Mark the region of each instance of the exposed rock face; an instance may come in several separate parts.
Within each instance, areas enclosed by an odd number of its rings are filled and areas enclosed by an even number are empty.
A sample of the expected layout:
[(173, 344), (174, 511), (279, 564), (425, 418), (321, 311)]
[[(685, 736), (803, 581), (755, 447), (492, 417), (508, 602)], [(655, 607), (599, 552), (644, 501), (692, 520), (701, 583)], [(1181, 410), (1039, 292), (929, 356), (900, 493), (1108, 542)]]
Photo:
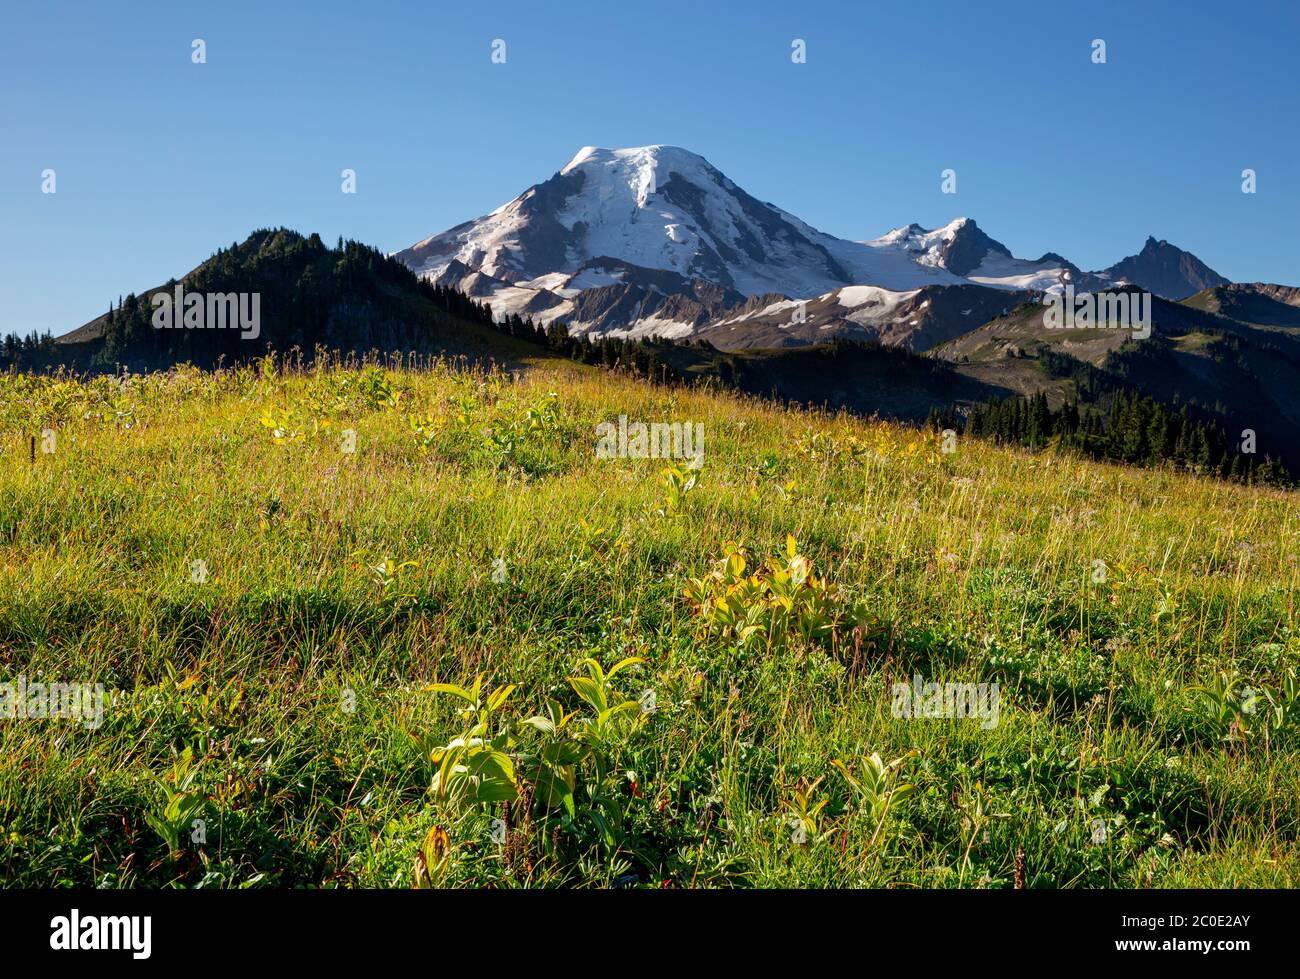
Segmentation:
[(1180, 300), (1204, 289), (1228, 284), (1229, 280), (1220, 275), (1193, 255), (1163, 240), (1158, 241), (1149, 236), (1140, 254), (1126, 258), (1098, 274), (1108, 279), (1132, 283), (1168, 299)]

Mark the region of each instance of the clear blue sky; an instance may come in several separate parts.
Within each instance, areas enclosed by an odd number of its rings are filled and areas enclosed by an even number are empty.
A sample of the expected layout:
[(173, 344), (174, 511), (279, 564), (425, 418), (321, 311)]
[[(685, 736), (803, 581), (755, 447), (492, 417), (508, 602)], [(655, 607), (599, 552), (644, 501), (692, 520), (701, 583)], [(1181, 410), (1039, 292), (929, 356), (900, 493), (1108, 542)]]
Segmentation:
[[(842, 238), (868, 238), (912, 220), (932, 228), (964, 213), (1022, 258), (1054, 250), (1089, 270), (1139, 250), (1148, 233), (1186, 247), (1229, 278), (1300, 284), (1300, 3), (1173, 3), (772, 2), (464, 2), (274, 3), (94, 2), (9, 3), (0, 12), (0, 332), (65, 331), (104, 311), (119, 294), (151, 288), (263, 225), (362, 239), (390, 252), (492, 209), (559, 169), (583, 145), (677, 144), (700, 153), (747, 190)], [(939, 173), (950, 166), (958, 173), (958, 195), (941, 195)], [(1258, 171), (1258, 194), (1242, 195), (1239, 174), (1246, 166)], [(340, 170), (358, 171), (358, 194), (340, 194)], [(791, 39), (807, 40), (807, 64), (791, 64)], [(193, 38), (207, 40), (207, 64), (190, 63)], [(39, 192), (45, 168), (57, 170), (57, 195)], [(1094, 37), (1107, 40), (1107, 64), (1089, 60)], [(507, 40), (507, 64), (490, 63), (495, 38)]]

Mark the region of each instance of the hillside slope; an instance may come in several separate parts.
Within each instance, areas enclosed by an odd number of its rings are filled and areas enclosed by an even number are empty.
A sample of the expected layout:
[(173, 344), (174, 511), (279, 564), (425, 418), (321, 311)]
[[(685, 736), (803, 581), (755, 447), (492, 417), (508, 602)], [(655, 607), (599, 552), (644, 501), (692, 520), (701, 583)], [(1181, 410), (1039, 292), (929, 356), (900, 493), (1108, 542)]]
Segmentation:
[[(919, 430), (585, 371), (534, 369), (521, 374), (278, 368), (267, 361), (256, 367), (91, 380), (0, 374), (0, 659), (8, 675), (102, 683), (108, 693), (97, 726), (50, 718), (0, 724), (0, 875), (8, 886), (157, 887), (551, 886), (628, 887), (1040, 887), (1295, 886), (1300, 880), (1296, 707), (1300, 526), (1296, 495), (959, 442), (951, 453)], [(691, 479), (668, 459), (597, 453), (599, 426), (621, 421), (701, 426), (701, 467)], [(978, 716), (945, 718), (900, 712), (897, 688), (929, 683), (987, 684)], [(914, 786), (883, 809), (864, 793), (871, 768), (891, 763), (884, 785)], [(166, 830), (167, 791), (206, 825), (205, 836)], [(478, 718), (495, 741), (453, 771), (442, 748), (475, 742)], [(54, 430), (52, 449), (29, 458), (28, 432)], [(1244, 692), (1281, 710), (1243, 711)]]
[(1263, 327), (1300, 328), (1300, 288), (1266, 283), (1245, 283), (1224, 285), (1203, 290), (1183, 300), (1186, 305)]
[(1131, 331), (1118, 329), (1050, 330), (1044, 326), (1044, 306), (1037, 302), (1027, 302), (972, 331), (936, 347), (931, 353), (971, 380), (1029, 395), (1043, 391), (1052, 404), (1109, 389), (1128, 388), (1170, 405), (1195, 407), (1212, 417), (1233, 436), (1247, 429), (1257, 432), (1260, 454), (1267, 452), (1287, 460), (1294, 469), (1300, 459), (1300, 353), (1300, 330), (1255, 325), (1209, 311), (1205, 298), (1174, 304), (1157, 297), (1153, 300), (1151, 337), (1135, 340)]
[[(402, 352), (465, 357), (511, 363), (539, 352), (492, 329), (490, 316), (429, 283), (419, 281), (405, 267), (369, 247), (349, 241), (330, 249), (314, 234), (307, 236), (282, 228), (256, 231), (242, 242), (220, 250), (180, 279), (170, 279), (155, 288), (127, 295), (121, 305), (58, 338), (59, 353), (70, 366), (110, 368), (117, 363), (137, 370), (187, 362), (205, 366), (254, 358), (271, 349), (283, 352), (296, 347), (309, 355), (319, 345), (332, 350)], [(260, 320), (256, 330), (155, 328), (153, 295), (172, 295), (179, 281), (186, 293), (258, 295)]]

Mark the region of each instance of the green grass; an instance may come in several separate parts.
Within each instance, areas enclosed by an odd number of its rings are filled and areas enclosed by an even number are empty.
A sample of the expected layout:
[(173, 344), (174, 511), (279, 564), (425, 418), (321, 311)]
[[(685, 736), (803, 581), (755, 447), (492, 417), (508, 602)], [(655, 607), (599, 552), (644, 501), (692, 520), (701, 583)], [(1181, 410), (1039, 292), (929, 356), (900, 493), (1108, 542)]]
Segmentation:
[[(951, 456), (919, 430), (692, 390), (657, 387), (561, 363), (507, 376), (436, 370), (176, 371), (113, 382), (0, 376), (0, 680), (103, 682), (114, 698), (97, 730), (66, 719), (0, 719), (0, 878), (7, 886), (411, 886), (415, 879), (443, 886), (790, 886), (1011, 887), (1019, 875), (1027, 887), (1296, 886), (1300, 823), (1295, 702), (1284, 693), (1299, 661), (1300, 528), (1296, 495), (962, 442)], [(804, 628), (778, 613), (743, 643), (685, 595), (688, 583), (715, 570), (728, 540), (747, 550), (750, 571), (784, 555), (789, 534), (822, 581), (823, 619)], [(596, 459), (594, 427), (618, 418), (703, 423), (706, 457), (696, 485), (670, 504), (659, 460)], [(890, 685), (918, 674), (927, 680), (999, 683), (1000, 723), (892, 717)], [(472, 724), (440, 684), (472, 685), (479, 675), (485, 692), (517, 685), (485, 727), (505, 765), (434, 786), (441, 749)], [(601, 719), (571, 682), (586, 657), (610, 667), (636, 656), (607, 686), (610, 706), (654, 693), (654, 712), (630, 708)], [(547, 804), (536, 759), (546, 749), (572, 760), (572, 810)], [(834, 761), (861, 778), (873, 753), (900, 763), (882, 796), (856, 796)], [(576, 716), (553, 736), (520, 723), (551, 705)], [(1278, 706), (1243, 715), (1231, 690), (1267, 691)], [(181, 830), (170, 848), (161, 829), (170, 792)], [(1226, 702), (1195, 690), (1232, 676)], [(185, 805), (196, 806), (205, 842), (195, 843)], [(39, 431), (55, 429), (54, 452), (41, 452)], [(349, 428), (357, 451), (339, 451)]]

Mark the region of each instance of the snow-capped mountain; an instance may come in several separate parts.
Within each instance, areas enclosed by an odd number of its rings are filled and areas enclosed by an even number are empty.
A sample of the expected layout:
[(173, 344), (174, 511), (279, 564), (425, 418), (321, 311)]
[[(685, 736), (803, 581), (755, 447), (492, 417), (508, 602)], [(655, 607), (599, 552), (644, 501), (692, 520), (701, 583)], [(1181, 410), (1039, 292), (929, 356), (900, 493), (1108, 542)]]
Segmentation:
[[(1049, 253), (1035, 261), (1019, 259), (964, 216), (932, 231), (911, 224), (871, 240), (853, 242), (820, 232), (788, 212), (752, 197), (699, 155), (677, 147), (656, 145), (625, 149), (582, 148), (558, 173), (490, 213), (422, 241), (395, 255), (416, 273), (489, 301), (497, 318), (520, 313), (544, 324), (561, 318), (575, 331), (680, 337), (726, 321), (730, 338), (748, 316), (771, 321), (774, 307), (787, 300), (819, 300), (815, 308), (860, 313), (835, 318), (857, 323), (870, 335), (889, 336), (890, 310), (911, 314), (932, 290), (964, 286), (946, 306), (972, 310), (1004, 305), (996, 296), (981, 296), (980, 289), (1022, 293), (1059, 289), (1067, 277), (1081, 287), (1095, 287), (1112, 280), (1108, 275), (1083, 273), (1059, 255)], [(803, 322), (803, 336), (827, 324)], [(959, 319), (938, 332), (964, 325)]]
[(699, 156), (675, 147), (651, 146), (616, 150), (586, 147), (552, 178), (533, 187), (494, 212), (415, 245), (397, 256), (418, 271), (436, 272), (453, 258), (492, 277), (514, 283), (531, 282), (542, 288), (586, 288), (618, 281), (609, 270), (588, 268), (593, 259), (613, 259), (631, 266), (675, 272), (686, 279), (703, 278), (747, 295), (776, 292), (809, 296), (852, 282), (851, 273), (841, 266), (820, 238), (835, 243), (786, 212), (754, 199)]

